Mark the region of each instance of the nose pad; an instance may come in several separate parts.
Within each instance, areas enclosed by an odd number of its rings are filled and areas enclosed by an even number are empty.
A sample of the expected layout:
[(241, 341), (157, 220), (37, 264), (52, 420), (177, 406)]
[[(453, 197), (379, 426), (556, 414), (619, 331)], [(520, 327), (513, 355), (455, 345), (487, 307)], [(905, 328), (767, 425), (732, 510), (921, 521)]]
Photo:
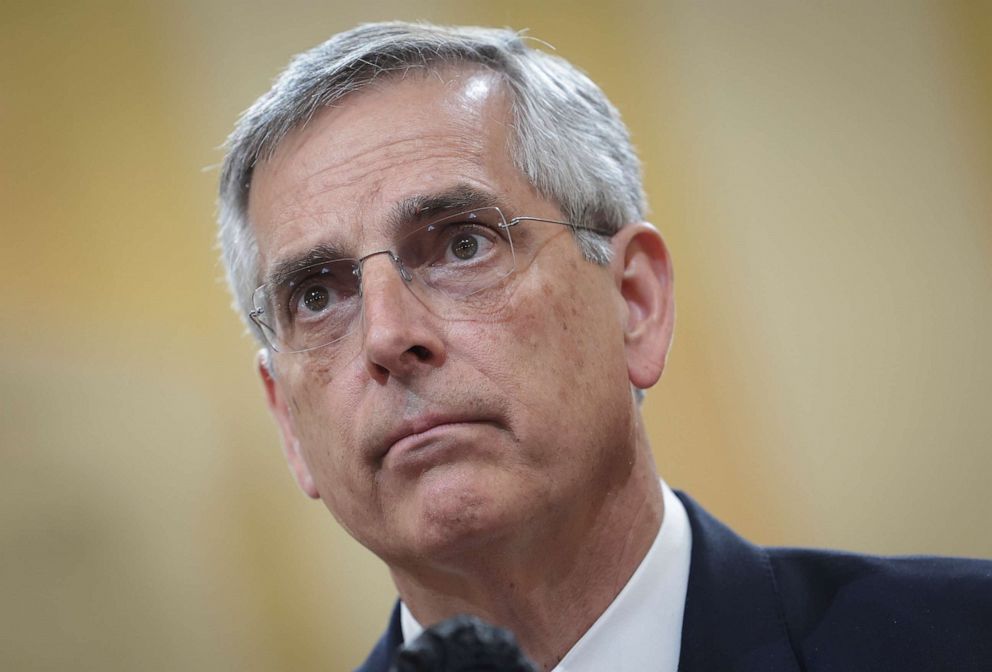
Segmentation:
[[(411, 307), (399, 308), (412, 298), (418, 309), (434, 313), (430, 299), (425, 291), (426, 287), (417, 282), (417, 278), (404, 264), (401, 258), (389, 249), (371, 253), (359, 259), (355, 272), (359, 282), (359, 294), (361, 301), (362, 320), (364, 323), (366, 314), (370, 308), (369, 301), (379, 306), (391, 303), (393, 310), (400, 310), (406, 314)], [(369, 283), (364, 282), (366, 277), (371, 278), (363, 269), (372, 256), (387, 255), (400, 279), (402, 284), (411, 296), (403, 298), (403, 290), (398, 288), (390, 288), (396, 281), (389, 277), (389, 271), (383, 269), (375, 272), (375, 280)], [(375, 287), (375, 297), (366, 292), (366, 284)]]
[(408, 284), (412, 282), (413, 278), (412, 274), (407, 270), (400, 258), (394, 255), (390, 255), (393, 261), (401, 278)]
[(363, 279), (364, 273), (363, 269), (367, 261), (373, 257), (384, 254), (388, 255), (401, 279), (407, 284), (411, 283), (413, 279), (412, 274), (408, 271), (400, 258), (390, 250), (381, 250), (366, 255), (357, 260), (356, 266), (352, 271), (359, 283), (359, 295), (364, 296), (364, 284)]

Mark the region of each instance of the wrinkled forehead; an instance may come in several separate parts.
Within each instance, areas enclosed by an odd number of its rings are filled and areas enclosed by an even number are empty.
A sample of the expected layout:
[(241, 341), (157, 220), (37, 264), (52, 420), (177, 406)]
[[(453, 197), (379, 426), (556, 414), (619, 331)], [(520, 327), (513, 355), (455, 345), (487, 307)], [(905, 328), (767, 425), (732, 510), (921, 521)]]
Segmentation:
[(338, 105), (322, 109), (310, 122), (291, 131), (279, 144), (273, 154), (255, 167), (248, 203), (249, 222), (259, 247), (261, 273), (274, 261), (329, 242), (357, 253), (391, 238), (398, 214), (438, 205), (436, 197), (469, 194), (464, 207), (491, 205), (513, 200), (515, 192), (530, 188), (509, 157), (510, 108), (508, 90), (500, 75), (481, 67), (451, 67), (435, 71), (417, 70), (402, 74), (394, 73), (343, 99)]

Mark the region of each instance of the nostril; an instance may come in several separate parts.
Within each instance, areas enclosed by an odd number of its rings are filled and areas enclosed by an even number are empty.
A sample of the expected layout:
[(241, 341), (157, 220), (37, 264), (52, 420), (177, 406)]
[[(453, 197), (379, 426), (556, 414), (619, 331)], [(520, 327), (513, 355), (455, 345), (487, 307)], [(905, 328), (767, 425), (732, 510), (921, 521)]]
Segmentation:
[(390, 370), (380, 364), (372, 363), (371, 365), (371, 369), (373, 377), (380, 382), (384, 382), (390, 378)]
[(427, 361), (431, 358), (431, 353), (429, 349), (421, 345), (416, 345), (409, 348), (408, 352), (412, 353), (418, 360), (422, 362)]

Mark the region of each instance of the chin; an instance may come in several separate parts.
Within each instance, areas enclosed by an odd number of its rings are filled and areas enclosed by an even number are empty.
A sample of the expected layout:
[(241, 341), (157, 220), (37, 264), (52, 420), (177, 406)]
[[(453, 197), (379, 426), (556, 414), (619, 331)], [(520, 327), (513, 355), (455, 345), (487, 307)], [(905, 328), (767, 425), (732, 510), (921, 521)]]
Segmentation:
[(415, 556), (442, 562), (486, 549), (517, 527), (521, 513), (517, 509), (520, 499), (508, 479), (484, 473), (488, 470), (435, 469), (423, 474), (417, 485), (415, 496), (408, 501), (403, 530), (409, 533), (409, 547)]

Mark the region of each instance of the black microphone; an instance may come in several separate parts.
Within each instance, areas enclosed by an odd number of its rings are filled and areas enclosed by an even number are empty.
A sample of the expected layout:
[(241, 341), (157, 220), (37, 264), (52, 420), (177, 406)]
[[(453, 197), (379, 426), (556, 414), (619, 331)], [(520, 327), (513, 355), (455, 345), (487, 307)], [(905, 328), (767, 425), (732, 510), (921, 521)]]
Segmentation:
[(537, 672), (536, 666), (526, 658), (520, 649), (513, 634), (507, 630), (491, 625), (473, 616), (460, 615), (438, 623), (428, 628), (415, 640), (402, 646), (398, 651), (389, 672)]

